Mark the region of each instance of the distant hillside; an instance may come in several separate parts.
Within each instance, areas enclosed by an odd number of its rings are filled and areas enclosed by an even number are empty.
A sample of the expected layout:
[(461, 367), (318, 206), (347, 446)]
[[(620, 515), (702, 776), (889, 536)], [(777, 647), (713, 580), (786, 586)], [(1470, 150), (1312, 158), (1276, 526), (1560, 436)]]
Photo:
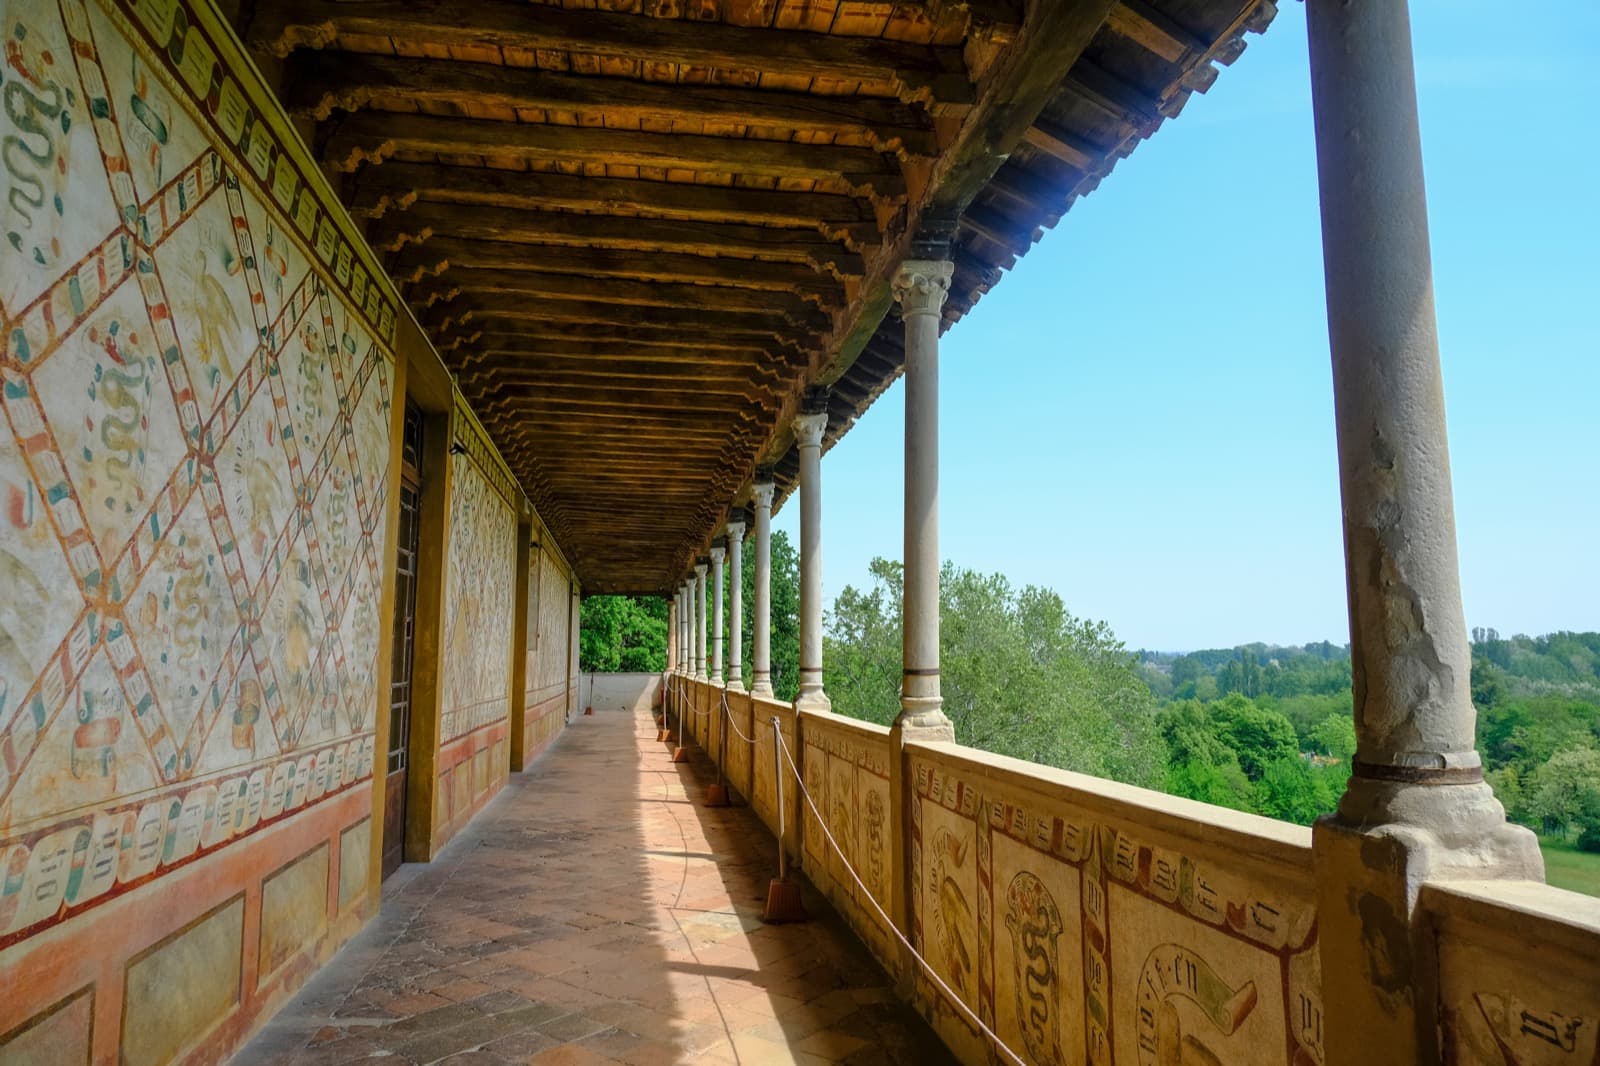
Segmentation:
[[(1298, 646), (1254, 643), (1227, 649), (1207, 649), (1184, 653), (1137, 651), (1141, 674), (1158, 698), (1211, 700), (1235, 691), (1252, 698), (1271, 696), (1279, 698), (1349, 692), (1349, 646), (1325, 641)], [(1504, 696), (1560, 696), (1600, 703), (1600, 632), (1560, 632), (1538, 637), (1518, 635), (1503, 639), (1494, 628), (1473, 629), (1474, 687), (1498, 682)]]

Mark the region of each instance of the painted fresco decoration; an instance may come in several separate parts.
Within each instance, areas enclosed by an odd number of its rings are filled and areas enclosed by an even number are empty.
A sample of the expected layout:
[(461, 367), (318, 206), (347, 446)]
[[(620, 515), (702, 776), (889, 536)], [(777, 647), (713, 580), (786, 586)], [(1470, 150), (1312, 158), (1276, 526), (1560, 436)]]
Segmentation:
[(62, 251), (55, 234), (66, 212), (67, 141), (77, 116), (78, 93), (58, 79), (67, 56), (51, 47), (51, 42), (19, 12), (10, 18), (6, 27), (4, 79), (0, 94), (7, 129), (0, 138), (0, 165), (6, 174), (6, 239), (13, 249), (42, 267), (55, 264)]
[[(1257, 873), (1235, 853), (1226, 865), (1208, 851), (1145, 838), (1130, 824), (1117, 822), (925, 760), (913, 764), (913, 928), (919, 947), (949, 985), (1014, 1048), (1036, 1063), (1084, 1062), (1144, 1066), (1320, 1066), (1323, 1060), (1320, 978), (1310, 872), (1291, 882), (1282, 871)], [(982, 1053), (976, 1031), (924, 983), (919, 990), (946, 1038)]]
[(504, 496), (482, 473), (477, 462), (469, 455), (452, 456), (451, 531), (444, 626), (445, 662), (442, 739), (448, 740), (509, 717), (509, 666), (514, 618), (514, 596), (516, 561), (516, 515)]
[(0, 228), (8, 243), (0, 283), (0, 582), (8, 593), (0, 605), (0, 949), (349, 789), (371, 775), (392, 378), (393, 301), (366, 273), (319, 197), (219, 59), (218, 42), (178, 0), (30, 0), (6, 7), (0, 86)]
[(1053, 1063), (1061, 1060), (1056, 998), (1059, 967), (1058, 942), (1065, 928), (1059, 908), (1043, 882), (1032, 873), (1023, 870), (1012, 879), (1006, 891), (1004, 924), (1010, 935), (1015, 963), (1013, 1007), (1016, 1013), (1016, 1023), (1029, 1054), (1038, 1062)]

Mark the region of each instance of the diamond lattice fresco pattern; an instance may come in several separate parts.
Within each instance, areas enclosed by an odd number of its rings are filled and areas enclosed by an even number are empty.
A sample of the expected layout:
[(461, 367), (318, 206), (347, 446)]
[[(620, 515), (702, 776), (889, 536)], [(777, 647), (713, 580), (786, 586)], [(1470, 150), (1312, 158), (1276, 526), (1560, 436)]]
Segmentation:
[(182, 8), (172, 3), (98, 7), (67, 0), (6, 9), (5, 134), (27, 150), (8, 151), (0, 227), (6, 239), (0, 445), (0, 584), (16, 593), (0, 603), (0, 948), (370, 775), (390, 398), (393, 311), (342, 243), (294, 163), (260, 123)]

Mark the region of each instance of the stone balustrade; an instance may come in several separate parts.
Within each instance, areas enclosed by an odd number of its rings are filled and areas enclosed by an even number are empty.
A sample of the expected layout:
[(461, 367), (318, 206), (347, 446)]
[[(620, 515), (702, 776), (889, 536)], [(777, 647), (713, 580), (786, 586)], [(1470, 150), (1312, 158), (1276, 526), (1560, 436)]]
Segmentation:
[[(1026, 1061), (1155, 1064), (1185, 1062), (1306, 1066), (1326, 1062), (1311, 831), (1306, 828), (980, 751), (951, 742), (906, 740), (903, 751), (905, 811), (894, 808), (892, 732), (884, 727), (728, 691), (728, 708), (738, 733), (726, 729), (719, 686), (680, 677), (688, 737), (723, 767), (729, 785), (773, 830), (777, 824), (770, 720), (776, 716), (821, 820), (801, 801), (790, 776), (783, 787), (790, 853), (964, 1062), (994, 1062), (987, 1040), (900, 948), (882, 916), (904, 913), (907, 936), (950, 989)], [(1388, 981), (1397, 996), (1438, 996), (1443, 1062), (1588, 1064), (1596, 1060), (1596, 1022), (1600, 1020), (1600, 901), (1527, 881), (1429, 883), (1423, 890), (1426, 940), (1413, 967), (1358, 973), (1328, 974), (1327, 981)]]

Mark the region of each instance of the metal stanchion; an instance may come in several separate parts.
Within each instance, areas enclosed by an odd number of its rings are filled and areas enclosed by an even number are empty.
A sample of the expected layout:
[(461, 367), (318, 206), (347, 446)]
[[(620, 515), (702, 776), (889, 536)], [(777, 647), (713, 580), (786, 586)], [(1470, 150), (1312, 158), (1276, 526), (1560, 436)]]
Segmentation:
[(770, 882), (766, 905), (762, 917), (763, 921), (773, 923), (805, 921), (808, 917), (804, 908), (799, 884), (788, 879), (786, 844), (787, 833), (783, 783), (783, 767), (779, 719), (775, 716), (769, 721), (772, 729), (778, 828), (778, 876)]

